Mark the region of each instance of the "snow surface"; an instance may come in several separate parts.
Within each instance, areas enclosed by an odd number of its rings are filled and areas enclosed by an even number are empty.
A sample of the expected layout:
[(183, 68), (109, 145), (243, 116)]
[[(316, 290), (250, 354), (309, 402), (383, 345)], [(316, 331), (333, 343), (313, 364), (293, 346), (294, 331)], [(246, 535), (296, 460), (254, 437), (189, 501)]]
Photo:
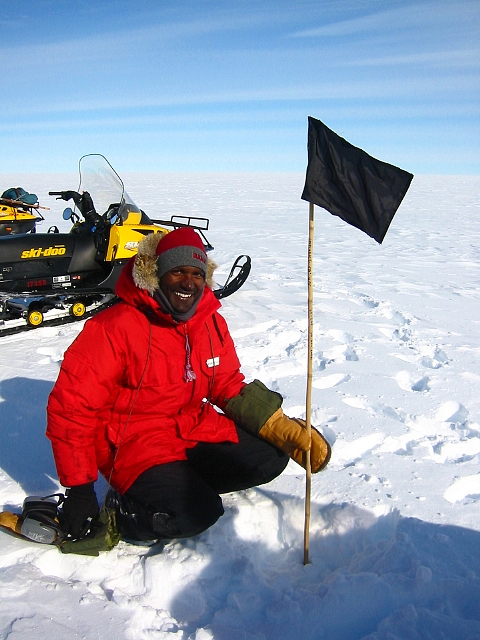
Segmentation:
[[(315, 318), (313, 420), (335, 444), (329, 468), (313, 478), (309, 565), (303, 566), (305, 472), (291, 461), (283, 475), (270, 484), (224, 497), (226, 512), (216, 525), (199, 537), (151, 547), (122, 544), (97, 558), (62, 555), (56, 548), (30, 543), (0, 532), (0, 638), (12, 640), (44, 638), (214, 640), (340, 640), (433, 639), (478, 640), (480, 636), (480, 393), (480, 254), (479, 177), (416, 176), (382, 246), (319, 208), (315, 214)], [(308, 204), (300, 200), (303, 174), (201, 174), (128, 174), (123, 177), (131, 197), (154, 218), (174, 214), (208, 216), (220, 283), (237, 253), (251, 254), (253, 271), (243, 288), (223, 304), (247, 380), (257, 377), (283, 395), (286, 414), (305, 415), (307, 323), (306, 301)], [(49, 445), (44, 435), (46, 402), (65, 350), (83, 326), (80, 322), (63, 328), (41, 328), (29, 334), (0, 338), (1, 502), (4, 508), (18, 510), (25, 495), (45, 495), (59, 487)], [(4, 188), (19, 184), (40, 196), (40, 203), (51, 207), (40, 231), (61, 220), (62, 205), (47, 196), (48, 190), (77, 188), (73, 175), (0, 176)], [(106, 485), (98, 482), (98, 494), (102, 498)]]

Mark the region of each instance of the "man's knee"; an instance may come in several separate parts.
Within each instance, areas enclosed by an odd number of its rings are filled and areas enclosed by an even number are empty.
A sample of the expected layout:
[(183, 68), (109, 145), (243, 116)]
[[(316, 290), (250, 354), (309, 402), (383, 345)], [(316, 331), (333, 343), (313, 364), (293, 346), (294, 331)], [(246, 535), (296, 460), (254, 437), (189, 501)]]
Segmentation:
[[(215, 495), (208, 500), (197, 504), (193, 507), (179, 510), (174, 514), (164, 514), (160, 512), (155, 513), (153, 519), (153, 527), (156, 532), (164, 537), (175, 537), (179, 538), (196, 536), (202, 533), (216, 523), (219, 518), (223, 515), (224, 511), (222, 501), (219, 495)], [(174, 536), (170, 533), (173, 529), (175, 531)]]
[(280, 475), (284, 470), (289, 462), (289, 458), (285, 453), (278, 449), (275, 449), (269, 458), (265, 460), (264, 465), (258, 470), (262, 477), (260, 484), (265, 484), (271, 481)]

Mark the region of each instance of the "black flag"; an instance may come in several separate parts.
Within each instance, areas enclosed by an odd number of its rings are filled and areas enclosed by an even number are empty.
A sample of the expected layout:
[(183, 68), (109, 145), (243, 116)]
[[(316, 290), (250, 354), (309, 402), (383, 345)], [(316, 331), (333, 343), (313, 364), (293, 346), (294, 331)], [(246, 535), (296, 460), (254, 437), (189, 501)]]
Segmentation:
[(308, 164), (304, 190), (301, 198), (321, 207), (361, 230), (381, 244), (396, 212), (410, 185), (413, 175), (393, 165), (377, 160), (361, 149), (354, 146), (328, 128), (319, 120), (309, 117), (308, 138)]

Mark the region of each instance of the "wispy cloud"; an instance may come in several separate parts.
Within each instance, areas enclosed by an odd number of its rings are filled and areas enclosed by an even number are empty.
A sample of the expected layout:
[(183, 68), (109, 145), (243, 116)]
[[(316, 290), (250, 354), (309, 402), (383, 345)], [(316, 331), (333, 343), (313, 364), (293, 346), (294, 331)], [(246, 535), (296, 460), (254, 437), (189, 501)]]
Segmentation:
[(469, 89), (478, 81), (474, 74), (461, 74), (453, 73), (448, 76), (422, 78), (418, 77), (390, 79), (347, 81), (320, 81), (314, 84), (303, 83), (267, 89), (223, 90), (208, 92), (199, 92), (171, 93), (167, 96), (160, 95), (156, 92), (150, 93), (146, 87), (143, 93), (125, 94), (120, 93), (110, 96), (99, 97), (90, 101), (84, 99), (51, 101), (40, 104), (25, 103), (21, 106), (17, 105), (10, 110), (8, 104), (3, 105), (2, 110), (5, 118), (27, 118), (33, 114), (37, 116), (42, 114), (46, 116), (56, 114), (57, 119), (72, 113), (82, 114), (108, 112), (116, 113), (127, 110), (138, 109), (145, 111), (154, 108), (168, 108), (216, 105), (219, 109), (226, 105), (239, 104), (251, 105), (255, 104), (288, 103), (296, 103), (313, 101), (356, 100), (367, 100), (371, 99), (386, 100), (400, 99), (404, 102), (410, 100), (415, 100), (421, 95), (423, 99), (440, 95), (444, 98)]
[(246, 16), (242, 18), (236, 17), (221, 19), (217, 17), (209, 19), (156, 24), (147, 27), (100, 33), (92, 36), (60, 38), (54, 41), (40, 44), (18, 43), (0, 46), (0, 63), (6, 67), (34, 66), (38, 67), (46, 64), (50, 66), (54, 63), (60, 65), (65, 62), (69, 64), (84, 64), (97, 61), (104, 63), (110, 60), (116, 60), (133, 57), (136, 51), (140, 53), (153, 46), (171, 46), (175, 43), (183, 48), (190, 38), (197, 36), (207, 36), (212, 33), (231, 31), (248, 27), (252, 21), (251, 17)]
[[(64, 132), (73, 132), (80, 134), (85, 131), (130, 130), (152, 128), (165, 131), (193, 128), (197, 131), (206, 130), (216, 130), (218, 125), (236, 129), (273, 127), (281, 129), (294, 123), (306, 122), (306, 108), (302, 105), (287, 103), (276, 106), (257, 103), (250, 104), (247, 108), (238, 108), (239, 103), (233, 102), (220, 111), (214, 109), (198, 110), (195, 104), (181, 111), (174, 107), (163, 113), (139, 113), (138, 107), (121, 116), (114, 116), (109, 110), (93, 115), (82, 113), (60, 119), (43, 120), (36, 118), (0, 123), (0, 133), (16, 134), (37, 133), (58, 135)], [(474, 119), (480, 117), (480, 105), (476, 103), (466, 104), (414, 104), (392, 103), (384, 104), (379, 101), (368, 102), (364, 104), (349, 101), (339, 104), (335, 101), (318, 99), (315, 113), (321, 113), (323, 119), (352, 120), (363, 123), (393, 118), (400, 119), (404, 122), (410, 120), (417, 121), (422, 118), (428, 118), (432, 121), (447, 118), (467, 118)], [(310, 108), (315, 108), (312, 103)]]
[(317, 27), (296, 31), (290, 37), (299, 38), (350, 36), (356, 34), (381, 31), (388, 33), (400, 28), (417, 28), (437, 25), (441, 23), (448, 25), (453, 22), (470, 23), (473, 29), (478, 30), (478, 20), (480, 16), (480, 5), (476, 0), (453, 2), (440, 2), (433, 0), (432, 2), (412, 4), (397, 8), (375, 12), (352, 19), (337, 21)]
[(441, 66), (443, 69), (455, 67), (460, 67), (464, 69), (467, 67), (480, 67), (480, 48), (474, 49), (450, 51), (436, 51), (388, 56), (382, 56), (345, 61), (341, 64), (345, 66), (380, 66), (413, 65), (426, 65)]
[(9, 44), (0, 44), (0, 63), (5, 64), (12, 63), (16, 65), (24, 63), (38, 65), (66, 60), (78, 63), (99, 60), (116, 59), (144, 53), (150, 46), (191, 48), (196, 45), (189, 39), (197, 37), (207, 37), (213, 34), (225, 34), (259, 27), (281, 20), (265, 11), (257, 12), (253, 15), (244, 13), (228, 11), (225, 9), (210, 17), (166, 22), (154, 22), (145, 27), (106, 31), (92, 35), (79, 37), (60, 34), (55, 40), (38, 44), (19, 40)]

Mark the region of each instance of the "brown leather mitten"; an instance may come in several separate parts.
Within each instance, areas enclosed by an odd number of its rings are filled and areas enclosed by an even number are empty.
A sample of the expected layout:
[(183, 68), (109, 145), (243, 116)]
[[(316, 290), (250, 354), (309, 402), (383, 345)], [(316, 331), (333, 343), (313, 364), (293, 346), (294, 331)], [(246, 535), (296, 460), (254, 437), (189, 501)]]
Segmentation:
[(312, 473), (320, 472), (328, 463), (331, 456), (331, 447), (325, 439), (315, 428), (311, 428), (311, 444), (306, 428), (306, 422), (302, 420), (285, 416), (280, 407), (265, 423), (258, 432), (259, 436), (285, 452), (302, 467), (306, 469), (306, 452), (310, 449), (310, 461)]
[(268, 389), (260, 380), (256, 380), (244, 386), (239, 394), (226, 403), (225, 414), (237, 424), (247, 431), (261, 437), (286, 453), (305, 469), (306, 465), (305, 452), (310, 450), (311, 468), (313, 473), (320, 471), (328, 464), (331, 454), (331, 447), (319, 432), (312, 428), (311, 444), (304, 420), (290, 418), (284, 415), (281, 405), (283, 400), (281, 395)]

